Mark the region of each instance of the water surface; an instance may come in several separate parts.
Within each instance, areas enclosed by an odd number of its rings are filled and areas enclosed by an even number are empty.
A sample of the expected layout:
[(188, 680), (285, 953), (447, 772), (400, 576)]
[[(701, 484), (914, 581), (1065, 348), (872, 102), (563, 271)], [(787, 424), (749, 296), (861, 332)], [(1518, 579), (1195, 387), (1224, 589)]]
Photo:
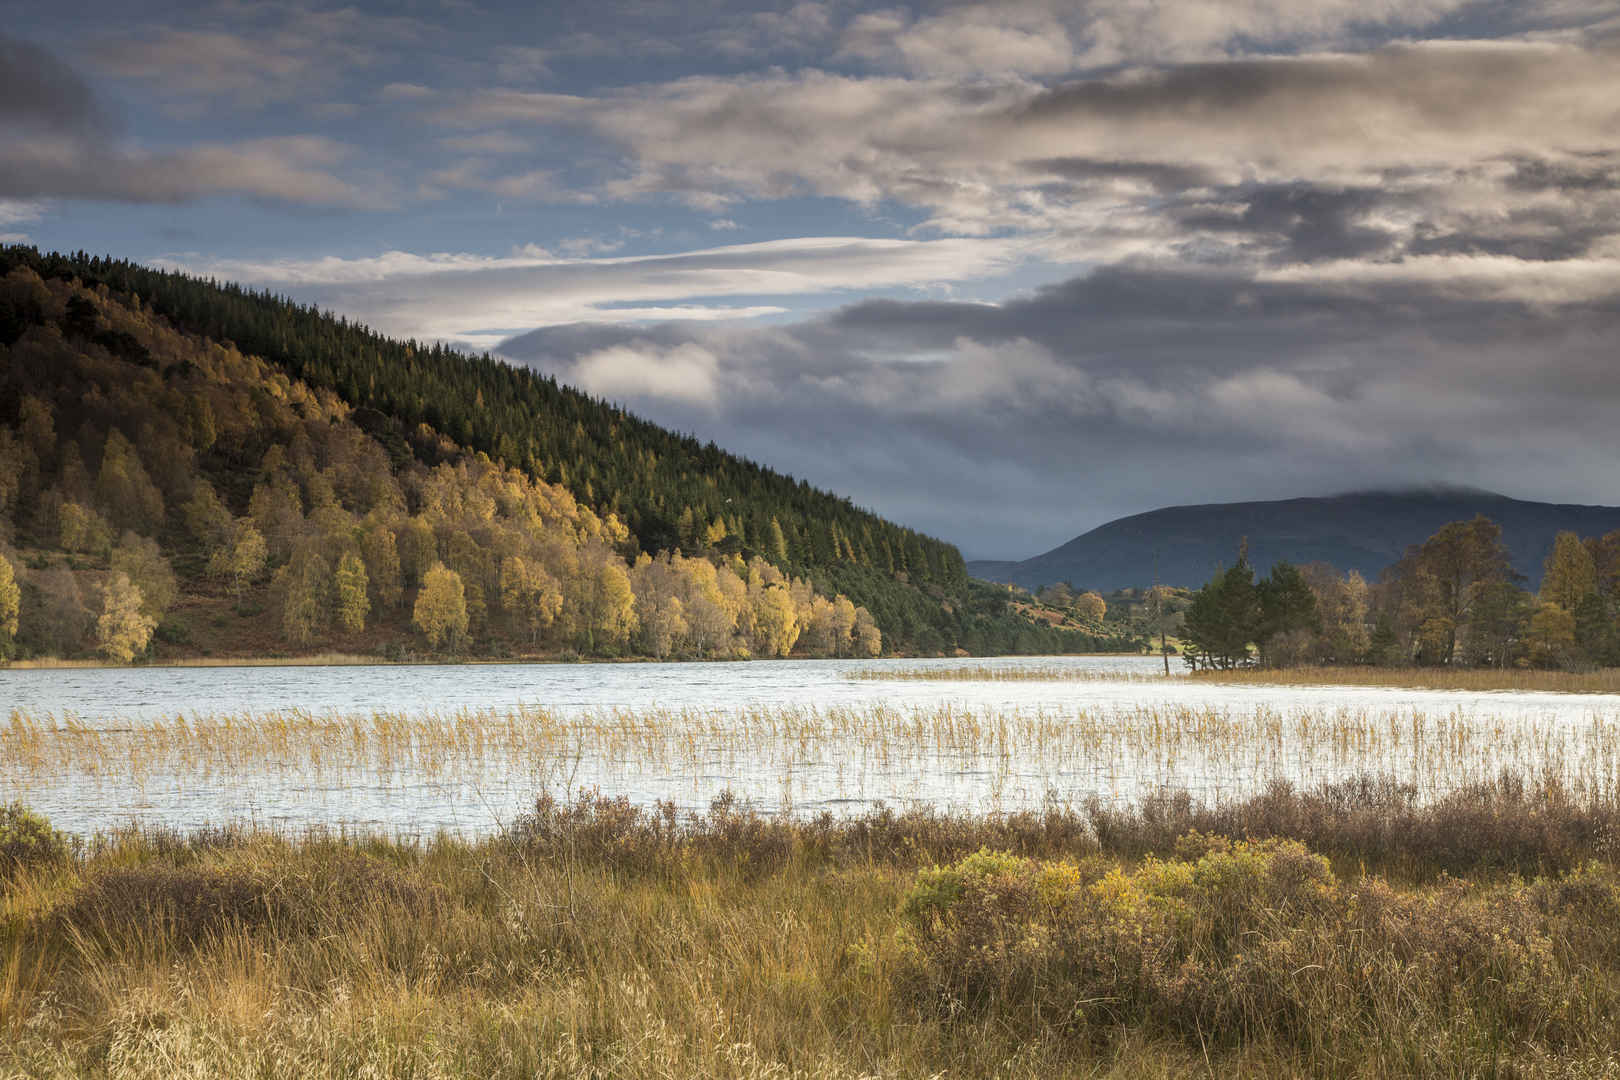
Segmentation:
[[(39, 724), (30, 743), (16, 723), (0, 742), (0, 800), (23, 798), (66, 828), (86, 832), (136, 820), (183, 827), (245, 820), (278, 827), (346, 825), (413, 833), (489, 831), (523, 811), (542, 787), (562, 795), (592, 786), (645, 803), (664, 798), (695, 809), (728, 788), (767, 810), (857, 812), (879, 801), (981, 810), (1014, 809), (1048, 800), (1130, 800), (1167, 785), (1214, 799), (1245, 794), (1278, 777), (1310, 785), (1353, 772), (1382, 771), (1441, 789), (1506, 767), (1522, 772), (1561, 772), (1593, 782), (1620, 773), (1620, 698), (1611, 696), (1331, 687), (1233, 686), (1162, 678), (1159, 658), (1118, 656), (916, 660), (845, 660), (682, 663), (0, 670), (0, 717), (12, 711)], [(235, 751), (230, 729), (198, 728), (195, 754), (175, 745), (176, 717), (298, 715), (300, 742), (253, 742), (254, 754)], [(1084, 677), (1073, 681), (870, 680), (849, 677), (868, 668), (953, 669), (965, 664), (997, 670), (1060, 670)], [(379, 734), (378, 717), (433, 718), (417, 735)], [(169, 731), (169, 741), (155, 751), (141, 733)]]

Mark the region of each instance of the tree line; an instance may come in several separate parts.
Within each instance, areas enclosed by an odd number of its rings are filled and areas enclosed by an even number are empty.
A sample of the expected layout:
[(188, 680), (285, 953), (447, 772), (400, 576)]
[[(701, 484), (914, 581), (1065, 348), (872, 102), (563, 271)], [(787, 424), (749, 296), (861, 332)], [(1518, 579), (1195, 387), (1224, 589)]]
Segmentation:
[(1220, 571), (1192, 597), (1181, 632), (1186, 662), (1193, 668), (1226, 668), (1245, 665), (1288, 666), (1300, 663), (1552, 668), (1576, 670), (1620, 665), (1620, 530), (1588, 539), (1567, 531), (1558, 534), (1545, 560), (1539, 592), (1524, 589), (1525, 576), (1513, 568), (1498, 525), (1484, 516), (1445, 525), (1424, 542), (1414, 545), (1373, 584), (1320, 563), (1299, 567), (1281, 561), (1258, 581), (1243, 549), (1232, 567)]
[[(363, 651), (398, 655), (412, 649), (492, 655), (564, 654), (717, 657), (874, 654), (886, 648), (933, 652), (1059, 652), (1125, 648), (1130, 644), (1099, 628), (1050, 627), (1023, 615), (996, 586), (966, 581), (953, 589), (849, 558), (795, 569), (729, 540), (719, 521), (663, 550), (648, 551), (616, 512), (600, 512), (567, 488), (468, 448), (424, 422), (412, 425), (302, 380), (230, 344), (183, 333), (137, 298), (16, 267), (0, 280), (0, 611), (0, 647), (9, 655), (101, 655), (123, 661), (152, 653)], [(772, 540), (791, 531), (772, 513), (758, 532)], [(753, 508), (740, 505), (732, 514), (752, 521)]]
[(742, 550), (640, 551), (623, 521), (577, 500), (570, 490), (466, 449), (424, 423), (407, 430), (385, 423), (404, 445), (394, 446), (366, 432), (377, 423), (329, 390), (311, 386), (230, 345), (178, 333), (148, 308), (19, 267), (0, 280), (0, 310), (29, 314), (0, 346), (0, 653), (70, 656), (95, 652), (121, 662), (146, 654), (156, 640), (178, 646), (212, 642), (272, 652), (414, 639), (414, 648), (453, 652), (676, 656), (877, 655), (883, 635), (868, 609)]
[[(78, 252), (72, 255), (43, 254), (27, 246), (0, 246), (0, 276), (24, 267), (44, 278), (105, 286), (176, 326), (263, 358), (313, 389), (328, 391), (361, 411), (355, 420), (397, 454), (407, 453), (406, 435), (423, 423), (454, 443), (566, 490), (600, 516), (616, 516), (645, 552), (704, 552), (764, 559), (786, 574), (803, 575), (832, 568), (862, 567), (882, 575), (849, 575), (851, 588), (884, 578), (959, 595), (967, 588), (966, 568), (956, 547), (890, 522), (833, 495), (684, 435), (672, 433), (600, 400), (489, 356), (468, 356), (439, 344), (392, 340), (348, 320), (275, 295)], [(0, 344), (14, 339), (37, 318), (23, 300), (0, 302)], [(931, 620), (935, 633), (950, 636), (952, 619)]]

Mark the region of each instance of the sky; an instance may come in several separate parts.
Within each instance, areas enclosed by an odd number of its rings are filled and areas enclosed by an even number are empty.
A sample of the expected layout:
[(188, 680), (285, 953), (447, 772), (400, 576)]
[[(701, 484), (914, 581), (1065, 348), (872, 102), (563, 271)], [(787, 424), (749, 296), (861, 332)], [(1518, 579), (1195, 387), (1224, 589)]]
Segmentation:
[(0, 240), (114, 255), (271, 288), (398, 335), (494, 352), (957, 543), (969, 558), (1027, 558), (1116, 517), (1167, 505), (1327, 494), (1377, 487), (1467, 485), (1550, 502), (1620, 503), (1620, 13), (1613, 0), (1142, 0), (954, 2), (567, 0), (503, 5), (485, 1), (12, 3), (0, 26)]

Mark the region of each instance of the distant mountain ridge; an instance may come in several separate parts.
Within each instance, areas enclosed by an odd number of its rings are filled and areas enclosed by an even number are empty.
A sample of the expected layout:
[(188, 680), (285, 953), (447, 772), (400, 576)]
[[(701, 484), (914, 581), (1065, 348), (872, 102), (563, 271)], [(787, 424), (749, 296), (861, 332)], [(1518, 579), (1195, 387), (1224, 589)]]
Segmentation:
[(1390, 491), (1365, 491), (1325, 497), (1168, 507), (1111, 521), (1043, 554), (1021, 561), (969, 561), (968, 572), (976, 577), (1034, 588), (1060, 581), (1103, 591), (1159, 583), (1193, 587), (1206, 582), (1218, 566), (1230, 565), (1242, 540), (1248, 538), (1250, 562), (1263, 574), (1276, 562), (1328, 562), (1343, 571), (1358, 570), (1370, 580), (1446, 523), (1482, 514), (1499, 524), (1516, 570), (1525, 575), (1531, 588), (1539, 585), (1543, 561), (1559, 531), (1572, 530), (1585, 537), (1620, 529), (1620, 507), (1532, 502), (1468, 488), (1439, 487)]

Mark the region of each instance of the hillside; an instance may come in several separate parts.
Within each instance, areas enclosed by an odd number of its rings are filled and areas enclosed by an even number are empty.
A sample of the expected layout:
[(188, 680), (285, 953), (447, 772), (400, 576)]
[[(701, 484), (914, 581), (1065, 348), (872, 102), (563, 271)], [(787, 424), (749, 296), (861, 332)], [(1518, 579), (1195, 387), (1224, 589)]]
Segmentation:
[(1105, 591), (1155, 582), (1194, 588), (1209, 579), (1216, 566), (1229, 564), (1243, 539), (1248, 538), (1250, 561), (1262, 575), (1278, 560), (1301, 565), (1320, 560), (1345, 571), (1356, 570), (1371, 580), (1446, 523), (1483, 515), (1498, 523), (1515, 568), (1537, 587), (1543, 562), (1559, 530), (1570, 530), (1584, 536), (1605, 534), (1620, 527), (1620, 508), (1531, 502), (1479, 491), (1447, 489), (1430, 491), (1366, 492), (1327, 497), (1170, 507), (1112, 521), (1043, 554), (1018, 562), (973, 562), (967, 567), (974, 576), (1033, 588), (1059, 581)]
[[(101, 626), (121, 572), (138, 591), (142, 618), (153, 623), (139, 655), (282, 655), (327, 650), (396, 655), (450, 651), (480, 655), (844, 655), (888, 651), (1061, 651), (1109, 644), (1028, 618), (1009, 605), (1005, 590), (967, 580), (955, 549), (854, 508), (846, 501), (655, 427), (605, 404), (493, 361), (388, 341), (343, 321), (267, 297), (119, 263), (0, 248), (0, 552), (16, 576), (22, 617), (7, 646), (16, 654), (84, 656), (103, 648)], [(418, 617), (437, 563), (464, 612), (434, 633)], [(285, 364), (239, 347), (242, 338), (272, 341)]]

